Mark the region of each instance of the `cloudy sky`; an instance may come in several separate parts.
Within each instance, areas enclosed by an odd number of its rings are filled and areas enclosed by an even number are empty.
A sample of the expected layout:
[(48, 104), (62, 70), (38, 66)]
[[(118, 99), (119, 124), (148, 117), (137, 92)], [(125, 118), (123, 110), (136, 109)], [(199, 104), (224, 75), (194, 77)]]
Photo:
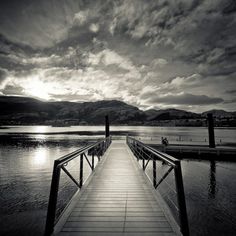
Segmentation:
[(236, 110), (236, 0), (230, 0), (95, 0), (20, 0), (1, 0), (0, 5), (0, 95), (7, 95), (28, 96), (48, 100), (91, 101), (115, 99), (123, 101), (143, 109), (153, 108), (162, 109), (171, 107), (199, 112), (214, 109)]

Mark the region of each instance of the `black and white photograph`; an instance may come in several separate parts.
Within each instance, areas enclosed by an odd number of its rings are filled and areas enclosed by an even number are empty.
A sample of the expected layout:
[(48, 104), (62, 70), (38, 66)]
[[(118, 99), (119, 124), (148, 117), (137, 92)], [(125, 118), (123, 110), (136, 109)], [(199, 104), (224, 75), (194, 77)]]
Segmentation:
[(0, 0), (0, 236), (7, 236), (193, 236), (234, 236), (236, 231), (236, 0)]

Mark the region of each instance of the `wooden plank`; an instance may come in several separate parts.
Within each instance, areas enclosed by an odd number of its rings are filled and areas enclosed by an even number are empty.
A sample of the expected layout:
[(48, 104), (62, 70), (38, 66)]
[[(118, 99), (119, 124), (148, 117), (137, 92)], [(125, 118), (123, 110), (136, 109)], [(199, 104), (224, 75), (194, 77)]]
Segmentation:
[(60, 235), (63, 236), (173, 236), (177, 235), (171, 232), (146, 232), (144, 235), (144, 232), (79, 232), (79, 235), (78, 232), (61, 232)]
[(137, 167), (136, 161), (129, 151), (127, 145), (123, 142), (113, 142), (109, 149), (105, 160), (102, 164), (100, 170), (96, 172), (90, 182), (83, 191), (64, 225), (59, 233), (60, 236), (73, 236), (77, 235), (84, 236), (103, 235), (116, 236), (120, 235), (125, 236), (139, 236), (166, 235), (171, 236), (176, 234), (167, 219), (162, 209), (153, 194), (153, 191), (141, 172)]

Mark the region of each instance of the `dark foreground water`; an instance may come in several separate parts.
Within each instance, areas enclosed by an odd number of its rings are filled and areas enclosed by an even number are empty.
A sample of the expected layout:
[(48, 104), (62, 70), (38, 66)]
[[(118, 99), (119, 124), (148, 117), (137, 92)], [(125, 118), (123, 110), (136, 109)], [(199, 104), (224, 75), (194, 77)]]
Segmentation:
[[(3, 133), (0, 139), (0, 235), (43, 235), (49, 192), (53, 162), (57, 158), (87, 144), (82, 141), (85, 137), (83, 136), (63, 134), (52, 135), (40, 135), (26, 134), (22, 135), (20, 131), (18, 134), (10, 135)], [(182, 167), (187, 205), (191, 235), (235, 235), (236, 229), (236, 163), (226, 162), (218, 162), (187, 160), (183, 160)], [(170, 176), (166, 180), (168, 184), (164, 183), (160, 187), (160, 191), (169, 205), (173, 208), (170, 203), (175, 201), (169, 190), (170, 188), (174, 188), (174, 183)], [(76, 189), (73, 184), (63, 174), (61, 186), (62, 191), (59, 194), (59, 200), (65, 200), (68, 196), (70, 192), (65, 190), (65, 186), (69, 186), (71, 190), (75, 191)], [(143, 127), (142, 132), (147, 134), (147, 129), (152, 130), (143, 138), (160, 137), (152, 129)], [(204, 138), (201, 130), (196, 132), (196, 129), (192, 138)], [(183, 137), (183, 133), (188, 133), (189, 141), (191, 138), (191, 127), (180, 131)], [(166, 132), (163, 131), (162, 135), (173, 133), (177, 136), (179, 130), (171, 131), (170, 127)], [(166, 169), (160, 164), (158, 168), (160, 169), (159, 174)], [(87, 166), (85, 169), (86, 175), (90, 174)], [(228, 142), (233, 142), (226, 134)], [(35, 129), (42, 130), (42, 127), (34, 127)], [(76, 166), (71, 166), (72, 171)], [(196, 133), (202, 134), (197, 137)], [(89, 140), (95, 138), (90, 136)], [(94, 130), (93, 126), (90, 130)]]
[[(188, 217), (191, 235), (235, 235), (236, 229), (236, 163), (215, 161), (197, 160), (181, 160), (183, 176)], [(165, 201), (169, 206), (175, 218), (178, 220), (178, 217), (176, 207), (178, 207), (176, 194), (174, 193), (175, 185), (173, 172), (172, 172), (158, 188)], [(160, 179), (170, 166), (165, 166), (161, 163), (158, 163), (157, 167), (158, 179)], [(147, 171), (149, 177), (152, 178), (152, 165), (150, 164)]]

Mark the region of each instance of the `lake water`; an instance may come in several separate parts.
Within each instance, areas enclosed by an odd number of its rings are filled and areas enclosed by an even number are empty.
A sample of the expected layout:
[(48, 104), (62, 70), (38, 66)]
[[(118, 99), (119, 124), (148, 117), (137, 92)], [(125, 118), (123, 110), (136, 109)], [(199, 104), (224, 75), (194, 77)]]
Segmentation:
[[(143, 140), (151, 140), (160, 143), (162, 136), (167, 137), (170, 143), (175, 144), (175, 143), (184, 144), (200, 144), (207, 145), (208, 139), (208, 131), (206, 127), (163, 127), (141, 126), (111, 126), (111, 135), (116, 136), (116, 138), (121, 138), (128, 134), (133, 136), (137, 136)], [(62, 127), (40, 126), (10, 126), (0, 129), (0, 135), (11, 134), (13, 135), (18, 134), (22, 134), (27, 135), (28, 138), (38, 139), (43, 142), (46, 140), (54, 140), (65, 139), (69, 140), (76, 139), (76, 140), (81, 139), (99, 138), (103, 137), (104, 131), (104, 126), (80, 126)], [(236, 145), (236, 128), (215, 128), (215, 139), (217, 145)]]
[[(15, 126), (0, 130), (0, 235), (43, 235), (50, 185), (53, 163), (53, 161), (63, 155), (75, 150), (100, 137), (104, 130), (104, 126), (60, 127), (34, 126)], [(236, 228), (236, 163), (226, 162), (218, 162), (187, 160), (182, 160), (182, 167), (191, 235), (234, 235)], [(113, 126), (111, 129), (115, 138), (122, 138), (126, 132), (137, 136), (144, 140), (151, 140), (160, 143), (161, 136), (165, 136), (173, 143), (200, 143), (204, 144), (207, 137), (207, 128), (165, 127), (161, 127)], [(236, 135), (235, 129), (215, 129), (217, 143), (223, 145), (235, 145)], [(63, 175), (61, 185), (68, 186), (75, 191), (75, 186)], [(164, 195), (168, 192), (167, 188), (164, 183), (160, 188), (160, 192)], [(173, 182), (170, 175), (168, 186), (172, 186)], [(90, 174), (87, 166), (85, 169), (86, 175)], [(59, 197), (65, 198), (66, 196), (62, 193)]]

